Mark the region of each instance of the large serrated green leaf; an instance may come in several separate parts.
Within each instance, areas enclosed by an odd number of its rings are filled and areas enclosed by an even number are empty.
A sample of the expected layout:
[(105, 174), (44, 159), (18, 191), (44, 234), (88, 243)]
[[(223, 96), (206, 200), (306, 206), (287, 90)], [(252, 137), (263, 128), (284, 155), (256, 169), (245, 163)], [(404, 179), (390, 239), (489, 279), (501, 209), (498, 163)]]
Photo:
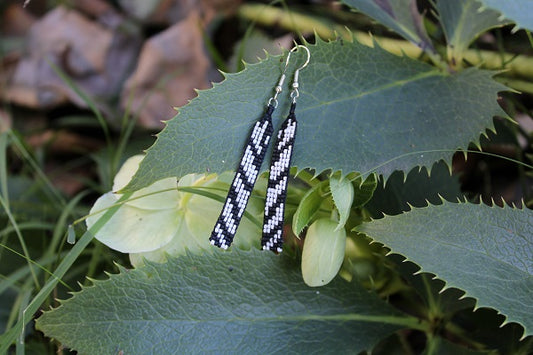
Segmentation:
[(482, 9), (482, 3), (476, 0), (439, 0), (436, 5), (439, 16), (447, 41), (450, 59), (461, 60), (462, 54), (468, 47), (472, 41), (482, 33), (492, 28), (510, 23), (508, 20), (500, 19), (501, 15), (497, 11), (487, 8)]
[(390, 216), (361, 225), (358, 229), (377, 241), (386, 245), (392, 252), (401, 254), (419, 265), (423, 271), (432, 273), (447, 282), (448, 287), (456, 287), (465, 291), (467, 296), (475, 298), (478, 306), (492, 307), (506, 316), (508, 320), (523, 325), (528, 336), (533, 331), (533, 304), (531, 300), (533, 289), (533, 212), (527, 209), (503, 208), (465, 203), (456, 203), (444, 202), (442, 205), (416, 209), (398, 216)]
[[(341, 41), (327, 43), (310, 44), (311, 62), (300, 74), (300, 96), (296, 113), (299, 123), (292, 164), (300, 169), (311, 168), (319, 172), (329, 169), (347, 172), (358, 171), (366, 174), (375, 170), (386, 175), (395, 170), (408, 170), (417, 165), (427, 166), (437, 160), (450, 158), (452, 150), (468, 146), (469, 141), (478, 141), (480, 133), (491, 127), (493, 115), (504, 115), (496, 100), (498, 91), (505, 90), (504, 86), (493, 81), (490, 72), (471, 68), (455, 74), (445, 74), (431, 66), (406, 57), (395, 56), (378, 47), (370, 48), (360, 44)], [(175, 117), (159, 135), (127, 189), (136, 190), (168, 176), (180, 177), (191, 172), (221, 172), (235, 169), (252, 126), (261, 114), (281, 71), (280, 57), (270, 57), (237, 74), (227, 75), (227, 79), (210, 90), (201, 93)], [(282, 116), (286, 115), (290, 99), (286, 95), (281, 95), (279, 108), (274, 113), (275, 126), (279, 125)], [(291, 58), (291, 69), (300, 64), (303, 54)]]
[(406, 39), (423, 49), (434, 52), (433, 45), (427, 33), (423, 23), (423, 19), (417, 8), (416, 0), (341, 0), (345, 4), (356, 9), (373, 18), (382, 24), (390, 28)]
[(533, 30), (533, 16), (531, 15), (533, 12), (533, 0), (514, 0), (510, 1), (494, 0), (479, 0), (485, 5), (502, 13), (503, 16), (515, 22), (518, 28), (523, 28)]
[(426, 206), (428, 202), (434, 204), (440, 204), (442, 197), (449, 201), (456, 201), (464, 196), (460, 189), (460, 185), (457, 177), (450, 174), (450, 169), (444, 161), (440, 161), (432, 166), (431, 170), (414, 168), (405, 175), (402, 171), (394, 172), (385, 182), (382, 177), (369, 202), (365, 207), (370, 211), (373, 216), (393, 215), (410, 210), (410, 206), (418, 207), (422, 207)]
[(319, 290), (304, 286), (297, 268), (290, 259), (255, 250), (244, 252), (235, 250), (231, 252), (216, 252), (210, 257), (189, 254), (164, 264), (150, 264), (145, 267), (114, 275), (105, 281), (96, 281), (94, 286), (82, 290), (53, 311), (45, 312), (37, 321), (37, 328), (82, 354), (109, 354), (122, 352), (126, 354), (165, 354), (218, 353), (250, 354), (289, 353), (358, 352), (372, 347), (379, 339), (416, 320), (403, 315), (358, 285), (338, 279)]

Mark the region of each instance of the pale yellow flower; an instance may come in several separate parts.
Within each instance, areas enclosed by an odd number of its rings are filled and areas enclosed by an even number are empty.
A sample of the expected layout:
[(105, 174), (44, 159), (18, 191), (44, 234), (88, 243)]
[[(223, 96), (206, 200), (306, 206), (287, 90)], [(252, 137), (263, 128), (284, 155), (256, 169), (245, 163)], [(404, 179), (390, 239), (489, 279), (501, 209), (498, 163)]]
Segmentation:
[[(100, 230), (94, 237), (113, 249), (130, 254), (130, 260), (135, 267), (143, 264), (143, 258), (158, 262), (166, 261), (166, 255), (176, 256), (184, 253), (188, 250), (197, 253), (214, 250), (209, 241), (210, 234), (222, 207), (222, 201), (190, 192), (180, 191), (179, 188), (191, 188), (224, 197), (228, 191), (233, 174), (226, 173), (219, 176), (215, 174), (192, 174), (184, 176), (178, 181), (174, 178), (163, 179), (135, 192), (128, 202), (124, 203), (108, 222)], [(253, 244), (258, 246), (261, 236), (261, 227), (244, 216), (233, 243), (234, 247), (249, 249)], [(137, 155), (127, 160), (115, 177), (113, 191), (118, 191), (128, 184), (138, 167), (144, 156)], [(105, 210), (117, 202), (121, 194), (109, 192), (98, 198), (91, 210), (91, 216), (86, 220), (89, 228), (101, 217)], [(252, 197), (246, 210), (261, 223), (263, 200), (257, 197)], [(259, 178), (257, 184), (260, 196), (264, 196), (266, 182), (264, 178)]]

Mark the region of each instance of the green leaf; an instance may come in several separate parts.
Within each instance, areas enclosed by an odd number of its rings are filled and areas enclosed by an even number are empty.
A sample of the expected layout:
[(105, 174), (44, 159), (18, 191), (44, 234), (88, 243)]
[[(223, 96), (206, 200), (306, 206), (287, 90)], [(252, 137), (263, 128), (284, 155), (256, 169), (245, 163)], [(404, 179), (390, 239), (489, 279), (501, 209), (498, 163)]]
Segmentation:
[(297, 267), (291, 259), (254, 250), (248, 251), (215, 252), (208, 257), (189, 254), (162, 264), (149, 264), (142, 268), (122, 272), (83, 290), (61, 304), (57, 309), (44, 313), (37, 321), (37, 327), (50, 337), (83, 354), (115, 354), (121, 351), (125, 354), (164, 354), (170, 352), (181, 354), (206, 353), (289, 353), (293, 351), (320, 353), (330, 352), (355, 353), (371, 348), (379, 339), (405, 326), (416, 325), (416, 320), (403, 315), (358, 285), (338, 279), (318, 291), (303, 284)]
[(354, 188), (352, 183), (347, 177), (341, 176), (332, 176), (330, 179), (330, 189), (333, 199), (335, 205), (338, 211), (339, 215), (339, 220), (337, 225), (336, 230), (343, 228), (350, 214), (350, 212), (354, 198)]
[(518, 28), (523, 28), (533, 30), (533, 16), (530, 15), (533, 13), (533, 0), (515, 0), (511, 1), (491, 0), (479, 0), (483, 3), (488, 7), (498, 11), (506, 18), (511, 20), (516, 24)]
[(434, 164), (430, 172), (425, 168), (420, 169), (414, 168), (405, 176), (404, 172), (398, 171), (393, 173), (385, 183), (382, 178), (370, 201), (365, 207), (370, 211), (373, 216), (393, 215), (410, 210), (410, 206), (419, 207), (427, 206), (428, 202), (434, 204), (440, 204), (442, 197), (449, 201), (457, 201), (457, 199), (463, 197), (457, 177), (450, 174), (450, 170), (445, 162), (441, 161)]
[(355, 194), (354, 200), (352, 206), (353, 208), (357, 208), (362, 206), (366, 204), (372, 197), (378, 185), (377, 178), (376, 174), (370, 174), (361, 184), (361, 176), (355, 182), (356, 186), (354, 196)]
[(467, 296), (475, 298), (479, 307), (492, 307), (505, 315), (509, 321), (516, 322), (524, 326), (527, 335), (531, 335), (533, 325), (531, 295), (533, 288), (533, 239), (533, 214), (531, 210), (523, 209), (492, 207), (467, 203), (454, 203), (444, 202), (442, 205), (416, 209), (398, 216), (390, 216), (364, 224), (357, 228), (375, 240), (386, 245), (394, 253), (399, 253), (420, 266), (422, 271), (432, 273), (446, 282), (448, 287), (455, 287), (465, 291)]
[(324, 200), (324, 188), (328, 185), (329, 181), (325, 180), (311, 188), (303, 197), (300, 202), (296, 211), (293, 216), (292, 225), (292, 229), (295, 235), (298, 236), (301, 234), (305, 227), (307, 227), (313, 218), (319, 210), (321, 205)]
[(304, 243), (302, 254), (302, 261), (301, 266), (303, 278), (306, 284), (313, 287), (326, 285), (336, 276), (342, 264), (345, 255), (346, 237), (346, 231), (343, 227), (339, 229), (336, 222), (326, 218), (322, 218), (315, 221), (308, 229)]
[(459, 355), (487, 355), (492, 354), (492, 352), (482, 351), (476, 351), (459, 345), (437, 336), (435, 336), (428, 339), (427, 347), (421, 355), (446, 355), (450, 354)]
[(426, 51), (435, 52), (431, 41), (427, 33), (423, 22), (423, 18), (417, 8), (416, 0), (341, 0), (345, 4), (360, 11), (393, 30), (403, 37)]
[(440, 20), (447, 40), (449, 61), (461, 62), (463, 52), (467, 49), (471, 42), (481, 34), (492, 28), (505, 25), (510, 22), (499, 18), (502, 16), (496, 11), (486, 8), (482, 10), (483, 4), (476, 0), (439, 0), (436, 5)]
[[(411, 262), (406, 262), (403, 256), (396, 254), (387, 256), (387, 260), (394, 262), (394, 269), (398, 271), (405, 282), (412, 286), (418, 295), (428, 307), (428, 314), (439, 316), (440, 315), (452, 315), (459, 311), (466, 310), (470, 311), (475, 308), (475, 300), (468, 297), (464, 297), (464, 291), (450, 287), (443, 289), (447, 283), (427, 273), (417, 273), (420, 269), (419, 266)], [(496, 326), (499, 328), (500, 323)]]
[[(452, 74), (444, 73), (429, 65), (406, 57), (395, 56), (378, 47), (370, 48), (360, 44), (341, 41), (326, 43), (320, 41), (315, 45), (309, 45), (311, 60), (308, 66), (300, 72), (300, 95), (296, 112), (299, 122), (292, 164), (300, 169), (309, 168), (319, 172), (329, 169), (344, 172), (358, 171), (366, 175), (374, 170), (386, 175), (395, 170), (409, 170), (416, 165), (427, 166), (438, 160), (450, 158), (452, 150), (467, 147), (470, 141), (478, 142), (480, 133), (491, 127), (493, 115), (506, 115), (497, 104), (497, 92), (506, 88), (492, 80), (492, 73), (473, 68)], [(177, 117), (169, 121), (167, 126), (159, 135), (127, 189), (135, 190), (167, 177), (180, 177), (189, 173), (210, 171), (218, 173), (235, 169), (252, 126), (262, 114), (265, 104), (272, 93), (283, 64), (280, 57), (269, 57), (260, 63), (251, 65), (238, 74), (227, 74), (226, 80), (203, 93), (182, 109)], [(276, 126), (287, 113), (289, 102), (287, 95), (280, 95), (280, 104), (273, 117)], [(292, 58), (287, 76), (301, 63), (304, 54), (300, 53)]]

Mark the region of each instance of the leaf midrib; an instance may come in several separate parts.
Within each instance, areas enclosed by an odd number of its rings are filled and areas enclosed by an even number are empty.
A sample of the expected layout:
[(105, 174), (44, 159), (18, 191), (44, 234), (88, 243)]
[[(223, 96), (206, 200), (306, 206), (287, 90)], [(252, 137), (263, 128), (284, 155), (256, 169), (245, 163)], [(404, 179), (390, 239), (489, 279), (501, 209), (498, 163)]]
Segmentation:
[(450, 40), (450, 44), (452, 45), (452, 49), (458, 50), (456, 49), (457, 45), (463, 41), (463, 39), (461, 36), (463, 33), (464, 26), (466, 23), (466, 14), (469, 12), (470, 8), (474, 3), (470, 3), (464, 4), (464, 9), (461, 13), (461, 15), (458, 22), (458, 26), (455, 29), (453, 35), (453, 39)]
[[(413, 327), (413, 324), (420, 324), (418, 319), (410, 316), (373, 316), (353, 314), (319, 315), (313, 314), (309, 315), (281, 316), (271, 317), (245, 318), (243, 317), (221, 318), (199, 319), (186, 319), (182, 318), (172, 319), (168, 318), (154, 319), (125, 319), (94, 321), (84, 321), (82, 325), (101, 325), (115, 323), (121, 323), (125, 322), (130, 323), (158, 323), (162, 322), (195, 323), (209, 323), (226, 322), (224, 323), (235, 322), (263, 323), (272, 322), (291, 322), (314, 321), (322, 321), (326, 322), (335, 321), (341, 322), (356, 321), (374, 323), (384, 323), (394, 325), (403, 325), (407, 327)], [(60, 327), (72, 325), (79, 326), (79, 322), (62, 322), (54, 323), (54, 327), (58, 326)], [(416, 328), (422, 328), (420, 325)]]
[[(358, 93), (350, 96), (340, 97), (336, 100), (324, 101), (317, 100), (319, 104), (311, 106), (306, 107), (301, 109), (303, 112), (319, 108), (320, 107), (344, 102), (354, 100), (393, 88), (402, 86), (408, 83), (412, 83), (431, 77), (436, 76), (440, 76), (443, 74), (436, 70), (429, 70), (431, 71), (424, 72), (414, 76), (408, 79), (397, 80), (374, 88), (374, 89)], [(306, 92), (303, 90), (302, 94)]]

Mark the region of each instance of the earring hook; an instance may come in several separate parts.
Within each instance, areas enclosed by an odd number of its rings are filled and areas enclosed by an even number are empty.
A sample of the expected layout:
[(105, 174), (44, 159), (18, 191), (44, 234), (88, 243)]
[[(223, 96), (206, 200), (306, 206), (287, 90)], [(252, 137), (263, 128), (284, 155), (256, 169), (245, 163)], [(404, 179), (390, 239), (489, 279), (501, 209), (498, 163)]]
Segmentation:
[(285, 67), (283, 73), (285, 73), (287, 69), (290, 59), (290, 57), (292, 53), (297, 51), (299, 48), (303, 48), (305, 50), (307, 54), (307, 58), (303, 65), (298, 68), (297, 71), (299, 71), (306, 67), (308, 64), (310, 60), (310, 52), (308, 48), (304, 45), (296, 45), (290, 50), (285, 63)]
[(290, 96), (292, 100), (293, 106), (296, 102), (296, 99), (300, 96), (298, 88), (299, 86), (299, 72), (307, 66), (310, 60), (310, 52), (308, 48), (306, 46), (302, 45), (297, 45), (291, 49), (287, 58), (286, 67), (287, 67), (291, 53), (297, 51), (300, 47), (304, 48), (307, 53), (307, 58), (303, 65), (299, 67), (299, 68), (295, 70), (292, 85), (292, 90), (290, 94)]
[(307, 58), (305, 62), (299, 68), (295, 70), (294, 75), (292, 86), (292, 90), (290, 96), (292, 100), (294, 104), (299, 96), (298, 86), (299, 87), (298, 81), (299, 79), (299, 71), (305, 68), (308, 64), (310, 60), (310, 52), (308, 48), (304, 45), (295, 45), (289, 52), (286, 60), (284, 69), (276, 87), (275, 88), (275, 94), (269, 99), (268, 104), (276, 108), (278, 105), (277, 97), (282, 90), (282, 86), (287, 75), (285, 74), (289, 64), (291, 54), (297, 51), (300, 47), (304, 49), (307, 54)]

